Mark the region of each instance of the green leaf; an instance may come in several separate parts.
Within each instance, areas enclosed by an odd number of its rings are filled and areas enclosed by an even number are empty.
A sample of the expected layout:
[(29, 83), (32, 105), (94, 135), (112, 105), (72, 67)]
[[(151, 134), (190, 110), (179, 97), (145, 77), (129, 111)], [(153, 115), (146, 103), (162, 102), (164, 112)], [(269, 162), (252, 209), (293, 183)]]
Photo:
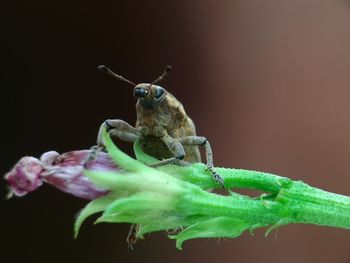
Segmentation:
[(137, 160), (142, 163), (147, 165), (158, 162), (159, 160), (149, 155), (142, 151), (141, 145), (138, 139), (134, 144), (134, 152)]
[(106, 131), (105, 129), (103, 132), (103, 138), (107, 151), (114, 162), (121, 168), (127, 171), (133, 172), (137, 172), (141, 170), (146, 170), (151, 168), (132, 158), (123, 152), (119, 150), (110, 137)]
[(252, 224), (239, 220), (233, 218), (223, 217), (217, 217), (208, 220), (196, 223), (188, 227), (182, 231), (178, 235), (168, 236), (172, 239), (176, 239), (176, 247), (181, 250), (183, 242), (190, 239), (199, 238), (205, 238), (212, 237), (210, 238), (221, 237), (225, 237), (232, 238), (240, 236), (242, 233), (244, 231), (251, 228)]
[(88, 204), (78, 215), (75, 222), (74, 229), (74, 238), (77, 238), (79, 231), (80, 228), (82, 224), (86, 219), (88, 217), (96, 213), (101, 212), (108, 207), (109, 204), (114, 201), (116, 197), (112, 194), (108, 194), (105, 196), (103, 196), (96, 199), (88, 203)]

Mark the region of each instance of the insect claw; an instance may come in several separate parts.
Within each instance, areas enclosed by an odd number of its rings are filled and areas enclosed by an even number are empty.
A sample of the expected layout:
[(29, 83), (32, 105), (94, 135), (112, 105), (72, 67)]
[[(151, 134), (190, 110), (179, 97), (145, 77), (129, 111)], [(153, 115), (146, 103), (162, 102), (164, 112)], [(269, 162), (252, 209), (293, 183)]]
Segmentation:
[(127, 241), (128, 250), (131, 252), (133, 251), (133, 245), (136, 244), (137, 240), (137, 239), (136, 235), (138, 230), (138, 225), (136, 224), (132, 224), (129, 231), (126, 241)]
[(84, 166), (85, 169), (88, 169), (88, 165), (92, 162), (94, 162), (97, 156), (100, 152), (104, 150), (104, 146), (102, 145), (95, 145), (91, 147), (90, 151), (91, 151), (83, 166)]
[(214, 180), (221, 185), (222, 188), (225, 189), (224, 181), (222, 177), (217, 173), (215, 173), (214, 176)]
[(212, 173), (213, 173), (213, 166), (206, 166), (208, 167), (204, 170), (207, 172), (208, 171)]
[(222, 188), (225, 189), (224, 181), (222, 177), (221, 178), (220, 174), (213, 170), (213, 166), (209, 167), (208, 168), (207, 166), (206, 171), (209, 171), (211, 174), (215, 182), (221, 185)]
[(106, 129), (107, 133), (112, 129), (114, 128), (111, 124), (110, 125), (108, 120), (105, 121)]
[(127, 246), (128, 246), (128, 250), (131, 252), (133, 252), (133, 243), (128, 243)]

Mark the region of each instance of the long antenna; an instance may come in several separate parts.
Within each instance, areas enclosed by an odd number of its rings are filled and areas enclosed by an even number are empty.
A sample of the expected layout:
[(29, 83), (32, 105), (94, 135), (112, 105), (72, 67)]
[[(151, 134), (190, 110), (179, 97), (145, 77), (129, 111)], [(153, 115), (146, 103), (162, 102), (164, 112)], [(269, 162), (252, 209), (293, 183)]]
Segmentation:
[(125, 78), (120, 75), (117, 74), (110, 70), (107, 66), (103, 65), (101, 65), (97, 67), (98, 70), (102, 72), (106, 73), (111, 76), (118, 79), (119, 80), (121, 80), (128, 83), (134, 87), (135, 85), (136, 87), (136, 84), (129, 80)]
[(164, 70), (161, 76), (159, 77), (151, 83), (151, 85), (155, 84), (163, 80), (166, 75), (172, 70), (172, 67), (170, 65), (166, 65)]

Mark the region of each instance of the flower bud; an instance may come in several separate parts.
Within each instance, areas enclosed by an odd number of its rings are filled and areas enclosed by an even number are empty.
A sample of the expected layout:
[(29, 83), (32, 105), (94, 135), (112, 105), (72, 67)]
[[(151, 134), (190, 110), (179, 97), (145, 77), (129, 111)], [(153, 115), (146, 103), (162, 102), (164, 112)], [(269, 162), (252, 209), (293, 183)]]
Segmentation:
[(37, 189), (45, 182), (54, 186), (62, 191), (78, 197), (91, 200), (107, 193), (107, 190), (95, 186), (84, 174), (84, 169), (99, 171), (113, 171), (117, 170), (117, 166), (113, 163), (106, 153), (100, 151), (93, 160), (88, 160), (92, 153), (91, 150), (80, 150), (60, 154), (54, 151), (50, 151), (45, 153), (38, 159), (34, 157), (22, 157), (17, 163), (5, 176), (12, 193), (17, 196), (22, 196)]

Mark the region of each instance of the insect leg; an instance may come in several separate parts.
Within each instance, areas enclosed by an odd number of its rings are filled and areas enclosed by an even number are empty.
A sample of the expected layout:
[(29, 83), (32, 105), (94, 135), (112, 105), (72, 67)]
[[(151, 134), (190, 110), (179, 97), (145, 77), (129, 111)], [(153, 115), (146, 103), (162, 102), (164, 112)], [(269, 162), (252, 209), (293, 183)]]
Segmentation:
[(116, 137), (121, 140), (123, 141), (130, 142), (134, 142), (141, 137), (141, 135), (138, 130), (126, 122), (122, 120), (118, 119), (114, 119), (112, 120), (108, 119), (102, 123), (99, 129), (97, 141), (98, 146), (99, 145), (103, 145), (102, 134), (102, 132), (105, 128), (111, 137)]
[[(107, 120), (101, 124), (98, 134), (97, 142), (97, 146), (100, 150), (104, 148), (104, 145), (102, 137), (102, 132), (105, 128), (111, 137), (116, 137), (123, 141), (130, 142), (134, 142), (141, 137), (141, 135), (138, 130), (130, 125), (126, 122), (122, 120), (118, 119), (112, 120)], [(133, 246), (137, 241), (136, 233), (137, 233), (139, 226), (138, 224), (132, 224), (129, 231), (127, 238), (128, 249), (131, 251), (133, 250)]]
[(206, 138), (201, 136), (185, 136), (187, 137), (178, 138), (178, 140), (181, 144), (186, 145), (194, 145), (205, 146), (206, 157), (207, 163), (207, 170), (211, 173), (214, 180), (218, 183), (224, 188), (224, 181), (222, 177), (214, 170), (212, 150), (210, 144)]
[(132, 224), (129, 231), (126, 241), (127, 241), (129, 251), (133, 251), (133, 245), (135, 245), (137, 241), (137, 239), (136, 235), (139, 228), (139, 225), (137, 224)]
[(180, 163), (180, 161), (184, 159), (185, 155), (185, 151), (181, 143), (177, 140), (173, 138), (168, 135), (166, 135), (160, 139), (163, 141), (170, 151), (174, 156), (174, 157), (167, 159), (165, 159), (156, 163), (149, 165), (152, 167), (157, 167), (169, 164), (176, 164)]
[(102, 134), (103, 130), (107, 130), (108, 134), (112, 137), (116, 137), (121, 140), (124, 141), (129, 142), (133, 142), (140, 138), (142, 136), (141, 135), (138, 130), (130, 125), (124, 121), (119, 119), (114, 119), (112, 120), (107, 120), (103, 122), (100, 126), (97, 138), (97, 145), (93, 146), (91, 149), (92, 151), (88, 159), (85, 164), (85, 165), (89, 162), (95, 160), (96, 157), (100, 151), (104, 150), (104, 146)]

